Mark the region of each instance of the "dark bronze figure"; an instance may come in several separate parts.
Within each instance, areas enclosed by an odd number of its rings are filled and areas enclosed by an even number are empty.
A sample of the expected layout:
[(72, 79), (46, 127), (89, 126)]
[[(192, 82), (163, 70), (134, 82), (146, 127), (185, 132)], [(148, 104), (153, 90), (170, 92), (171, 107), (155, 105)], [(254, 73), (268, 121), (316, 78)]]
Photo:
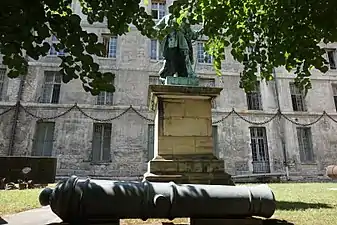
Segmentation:
[[(183, 21), (180, 25), (166, 36), (161, 42), (161, 52), (164, 59), (164, 63), (162, 68), (160, 69), (159, 74), (162, 81), (169, 76), (174, 76), (175, 74), (179, 77), (197, 77), (192, 67), (194, 61), (192, 44), (192, 40), (196, 40), (200, 35), (202, 29), (197, 32), (193, 31), (188, 21)], [(158, 29), (162, 28), (168, 25), (170, 14), (164, 17), (159, 21), (157, 25)], [(172, 22), (175, 23), (175, 21)]]

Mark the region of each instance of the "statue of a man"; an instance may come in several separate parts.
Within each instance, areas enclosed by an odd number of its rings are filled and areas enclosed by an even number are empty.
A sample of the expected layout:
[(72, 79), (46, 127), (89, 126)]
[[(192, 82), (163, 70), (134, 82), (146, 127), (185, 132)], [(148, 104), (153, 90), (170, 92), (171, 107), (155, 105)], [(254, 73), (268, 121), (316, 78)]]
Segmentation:
[[(161, 41), (160, 46), (160, 52), (164, 59), (164, 63), (162, 67), (159, 72), (160, 78), (163, 82), (167, 76), (174, 76), (175, 74), (179, 77), (195, 77), (196, 75), (192, 68), (192, 64), (194, 63), (193, 55), (192, 40), (196, 40), (200, 34), (201, 30), (196, 32), (192, 30), (190, 25), (187, 21), (183, 21), (178, 27), (171, 32)], [(167, 15), (158, 22), (157, 27), (162, 27), (167, 26), (169, 17), (171, 15)]]

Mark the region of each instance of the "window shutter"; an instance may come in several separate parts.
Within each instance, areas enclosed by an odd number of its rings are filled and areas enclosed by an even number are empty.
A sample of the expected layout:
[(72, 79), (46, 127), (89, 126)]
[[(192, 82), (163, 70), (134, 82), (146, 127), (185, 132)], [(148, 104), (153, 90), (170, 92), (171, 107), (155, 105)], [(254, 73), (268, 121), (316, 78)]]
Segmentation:
[(218, 142), (218, 126), (212, 126), (212, 130), (213, 144), (213, 150), (216, 155), (219, 153)]
[(92, 161), (96, 162), (99, 161), (100, 161), (101, 149), (101, 141), (102, 129), (102, 125), (100, 124), (94, 124), (93, 140), (92, 143)]
[(148, 127), (148, 160), (149, 160), (153, 159), (154, 155), (154, 124), (149, 124)]
[(105, 161), (110, 161), (111, 159), (111, 124), (105, 124), (104, 126), (103, 149), (103, 155), (102, 159)]

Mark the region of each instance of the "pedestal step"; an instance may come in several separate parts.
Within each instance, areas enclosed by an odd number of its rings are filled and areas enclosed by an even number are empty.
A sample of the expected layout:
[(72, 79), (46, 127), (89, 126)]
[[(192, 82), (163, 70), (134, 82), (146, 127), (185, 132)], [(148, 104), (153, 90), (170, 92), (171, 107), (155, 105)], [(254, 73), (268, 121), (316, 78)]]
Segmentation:
[(178, 184), (200, 184), (221, 185), (230, 185), (234, 186), (235, 185), (230, 175), (227, 173), (222, 172), (222, 173), (195, 173), (173, 174), (161, 174), (145, 173), (143, 179), (152, 182), (170, 182), (170, 181), (174, 182)]
[(168, 182), (172, 181), (176, 183), (208, 184), (229, 185), (235, 185), (231, 177), (228, 173), (224, 172), (224, 164), (223, 160), (219, 160), (214, 157), (209, 159), (190, 159), (188, 158), (176, 160), (167, 160), (159, 158), (155, 158), (148, 163), (148, 169), (146, 174), (144, 174), (144, 179), (149, 181), (156, 182)]
[(197, 173), (215, 173), (219, 172), (223, 173), (224, 169), (224, 160), (219, 160), (215, 158), (211, 159), (197, 159), (181, 158), (173, 160), (157, 159), (153, 159), (148, 162), (148, 172), (156, 174), (160, 173), (161, 174), (173, 174), (188, 173), (192, 172)]

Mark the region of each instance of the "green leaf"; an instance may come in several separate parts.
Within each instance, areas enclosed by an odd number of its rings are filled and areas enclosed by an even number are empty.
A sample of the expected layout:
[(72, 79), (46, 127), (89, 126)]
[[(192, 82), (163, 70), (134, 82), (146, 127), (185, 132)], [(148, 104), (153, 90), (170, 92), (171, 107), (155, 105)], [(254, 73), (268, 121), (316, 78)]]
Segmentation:
[(93, 54), (97, 53), (97, 47), (93, 44), (89, 43), (91, 44), (88, 44), (85, 48), (85, 50), (88, 52), (86, 53)]
[(70, 20), (72, 24), (79, 25), (80, 25), (81, 19), (81, 17), (75, 14), (73, 14), (69, 17), (69, 21)]
[(91, 65), (92, 71), (97, 72), (99, 71), (99, 64), (95, 63), (92, 63)]
[(89, 42), (94, 43), (95, 43), (99, 40), (98, 39), (97, 35), (93, 33), (90, 33), (88, 34)]
[[(233, 58), (242, 64), (242, 74), (239, 86), (248, 91), (256, 77), (258, 67), (261, 67), (261, 77), (269, 81), (272, 77), (270, 69), (283, 66), (294, 75), (294, 79), (302, 83), (303, 88), (307, 91), (311, 88), (310, 80), (312, 67), (324, 73), (329, 70), (322, 55), (326, 53), (319, 46), (320, 42), (327, 43), (337, 42), (336, 19), (326, 19), (336, 14), (337, 1), (296, 1), (296, 6), (286, 1), (275, 0), (263, 1), (244, 0), (218, 1), (213, 0), (205, 1), (184, 0), (174, 1), (169, 7), (170, 21), (178, 21), (165, 27), (159, 27), (158, 31), (153, 28), (155, 24), (151, 15), (147, 11), (144, 6), (140, 6), (139, 1), (114, 1), (92, 0), (79, 0), (81, 10), (90, 24), (95, 23), (99, 26), (106, 27), (112, 34), (121, 35), (130, 32), (129, 24), (134, 24), (141, 34), (149, 38), (163, 38), (172, 28), (176, 28), (187, 19), (190, 23), (203, 25), (203, 34), (211, 40), (208, 51), (215, 59), (213, 65), (217, 75), (221, 74), (221, 62), (224, 58), (223, 49), (230, 46)], [(56, 34), (61, 43), (57, 48), (65, 48), (66, 53), (73, 58), (64, 58), (60, 65), (61, 69), (72, 68), (80, 73), (72, 76), (80, 78), (86, 91), (96, 93), (107, 87), (101, 84), (105, 77), (94, 63), (93, 57), (100, 56), (104, 53), (104, 47), (102, 43), (98, 43), (98, 33), (89, 33), (81, 25), (81, 18), (70, 10), (68, 4), (72, 0), (56, 1), (49, 0), (41, 1), (3, 0), (0, 4), (1, 23), (6, 25), (0, 27), (0, 49), (3, 55), (3, 64), (13, 71), (10, 76), (27, 73), (28, 61), (23, 57), (23, 52), (35, 59), (45, 56), (49, 50), (49, 45), (42, 43), (52, 34)], [(243, 62), (245, 50), (249, 46), (254, 46), (254, 53), (249, 56), (248, 62)], [(148, 5), (149, 1), (145, 0), (143, 4)], [(87, 80), (91, 76), (95, 81)], [(106, 19), (107, 25), (102, 22)]]
[(89, 55), (83, 55), (80, 57), (83, 64), (89, 65), (93, 63), (93, 58)]
[(37, 28), (37, 33), (39, 37), (45, 38), (50, 36), (50, 32), (47, 26), (47, 25), (44, 24), (38, 27)]
[(17, 70), (10, 70), (7, 74), (8, 77), (11, 78), (16, 78), (20, 76), (20, 72)]

